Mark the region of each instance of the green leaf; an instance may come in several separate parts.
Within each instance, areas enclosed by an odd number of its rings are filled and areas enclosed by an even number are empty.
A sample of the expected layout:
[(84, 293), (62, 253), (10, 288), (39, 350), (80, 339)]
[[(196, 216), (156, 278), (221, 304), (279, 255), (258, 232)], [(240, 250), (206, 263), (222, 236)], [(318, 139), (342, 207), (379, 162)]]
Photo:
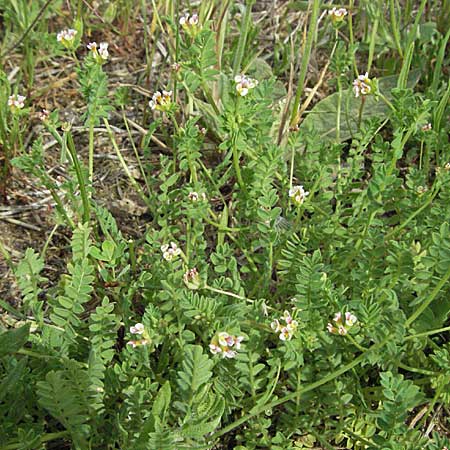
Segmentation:
[[(300, 130), (307, 131), (313, 131), (319, 134), (321, 139), (328, 141), (335, 141), (336, 137), (336, 119), (339, 95), (337, 92), (330, 95), (315, 105), (300, 126)], [(361, 99), (354, 96), (352, 89), (347, 89), (342, 92), (340, 139), (341, 142), (351, 138), (358, 130), (358, 120), (361, 103)], [(366, 97), (362, 118), (363, 121), (375, 117), (382, 118), (386, 117), (390, 108), (382, 101), (376, 101), (373, 96)], [(388, 76), (379, 79), (379, 90), (388, 100), (392, 98), (390, 91), (397, 86), (398, 76)], [(414, 87), (418, 82), (420, 75), (420, 71), (416, 70), (409, 73), (407, 87)]]
[(171, 389), (170, 382), (166, 381), (159, 391), (155, 399), (152, 410), (152, 414), (155, 418), (159, 419), (161, 423), (165, 423), (165, 417), (170, 404), (171, 396)]
[(198, 389), (210, 379), (212, 375), (211, 369), (214, 363), (209, 359), (207, 355), (203, 354), (203, 350), (201, 346), (188, 345), (185, 350), (184, 359), (182, 365), (182, 371), (178, 371), (178, 383), (186, 399), (191, 399)]
[(24, 346), (28, 339), (30, 332), (30, 324), (28, 323), (23, 326), (16, 329), (12, 329), (5, 332), (0, 335), (0, 357), (9, 354), (16, 352)]

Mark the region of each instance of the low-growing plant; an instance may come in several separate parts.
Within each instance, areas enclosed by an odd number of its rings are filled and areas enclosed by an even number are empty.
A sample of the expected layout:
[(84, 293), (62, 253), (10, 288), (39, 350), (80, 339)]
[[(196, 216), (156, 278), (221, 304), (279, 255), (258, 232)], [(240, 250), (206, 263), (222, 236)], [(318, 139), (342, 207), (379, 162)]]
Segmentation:
[[(391, 2), (387, 18), (381, 2), (332, 9), (318, 0), (297, 3), (307, 7), (304, 38), (298, 38), (302, 52), (297, 83), (287, 90), (254, 48), (258, 30), (251, 20), (255, 2), (202, 2), (198, 14), (181, 8), (179, 2), (151, 2), (154, 20), (166, 41), (171, 74), (150, 92), (139, 89), (152, 100), (139, 99), (140, 126), (127, 113), (138, 100), (122, 86), (113, 93), (108, 80), (108, 44), (86, 41), (80, 16), (88, 14), (80, 1), (75, 28), (60, 32), (56, 37), (76, 66), (78, 92), (85, 105), (84, 121), (88, 145), (83, 154), (70, 125), (59, 121), (57, 112), (41, 114), (42, 124), (58, 144), (67, 179), (61, 186), (47, 171), (43, 138), (35, 139), (29, 151), (12, 160), (15, 167), (36, 178), (52, 194), (59, 223), (69, 227), (71, 237), (67, 260), (57, 281), (49, 284), (45, 272), (45, 254), (29, 248), (14, 270), (22, 301), (17, 308), (1, 301), (6, 317), (0, 323), (0, 449), (72, 448), (77, 449), (259, 449), (334, 448), (412, 450), (442, 450), (450, 446), (445, 430), (448, 412), (450, 242), (448, 108), (450, 89), (441, 73), (433, 78), (414, 56), (432, 44), (419, 33), (426, 0), (420, 3), (415, 20), (402, 27), (397, 2)], [(94, 190), (96, 129), (101, 126), (127, 180), (149, 211), (144, 234), (131, 238)], [(17, 106), (1, 118), (0, 143), (16, 143), (21, 116)], [(119, 146), (113, 124), (125, 126), (141, 177), (132, 171)], [(378, 77), (376, 50), (381, 45), (402, 61), (392, 73)], [(307, 89), (314, 50), (325, 52), (329, 58), (313, 89)], [(329, 67), (335, 92), (309, 106)], [(119, 10), (130, 18), (131, 2), (119, 2), (108, 8), (111, 23)], [(355, 21), (365, 15), (366, 38), (358, 46)], [(449, 38), (440, 34), (436, 25), (434, 48), (443, 49)], [(238, 37), (229, 32), (235, 11), (239, 10)], [(139, 128), (144, 138), (134, 141), (129, 124)], [(439, 71), (444, 69), (449, 57), (440, 52)], [(431, 431), (438, 416), (443, 428)], [(164, 149), (155, 156), (154, 141)]]

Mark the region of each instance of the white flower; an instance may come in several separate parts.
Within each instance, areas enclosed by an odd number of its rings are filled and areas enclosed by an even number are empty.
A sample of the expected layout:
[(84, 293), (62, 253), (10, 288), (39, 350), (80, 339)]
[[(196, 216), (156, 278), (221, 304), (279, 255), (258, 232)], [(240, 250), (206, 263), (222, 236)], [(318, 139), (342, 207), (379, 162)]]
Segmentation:
[(422, 131), (427, 132), (431, 130), (432, 128), (432, 127), (431, 123), (428, 123), (426, 124), (421, 127)]
[(359, 97), (361, 95), (367, 95), (371, 93), (372, 89), (372, 83), (369, 77), (368, 76), (368, 72), (364, 73), (366, 74), (362, 74), (357, 77), (353, 82), (353, 92), (354, 90), (355, 97)]
[(354, 325), (357, 321), (357, 317), (353, 314), (349, 312), (346, 312), (345, 315), (345, 320), (346, 326), (350, 327)]
[(249, 92), (249, 90), (254, 88), (258, 85), (258, 81), (242, 74), (243, 75), (239, 75), (235, 76), (234, 80), (236, 84), (236, 90), (240, 96), (246, 96)]
[(187, 13), (179, 19), (179, 23), (187, 34), (191, 36), (191, 38), (195, 38), (195, 37), (198, 33), (200, 31), (201, 27), (199, 24), (199, 19), (198, 14), (195, 13), (191, 15)]
[(171, 261), (181, 254), (181, 249), (179, 249), (176, 243), (172, 242), (169, 244), (171, 245), (165, 244), (161, 246), (161, 250), (163, 253), (163, 258), (168, 261)]
[(21, 95), (15, 94), (12, 95), (8, 97), (8, 105), (13, 111), (16, 110), (22, 109), (24, 106), (24, 102), (26, 99), (26, 97)]
[(130, 331), (132, 334), (136, 334), (140, 335), (144, 333), (145, 329), (144, 330), (144, 326), (142, 323), (138, 323), (134, 326), (132, 326), (130, 327)]
[(108, 48), (108, 43), (102, 42), (100, 45), (98, 52), (102, 59), (107, 60), (109, 55)]
[(150, 108), (153, 110), (167, 111), (169, 110), (172, 103), (171, 99), (172, 93), (172, 91), (167, 91), (163, 90), (162, 93), (158, 91), (153, 94), (152, 99), (149, 103)]
[(92, 53), (95, 59), (99, 64), (103, 64), (107, 60), (109, 56), (108, 47), (109, 44), (105, 42), (100, 43), (99, 47), (96, 42), (92, 42), (87, 45), (87, 47)]
[(190, 191), (188, 195), (188, 199), (193, 202), (198, 202), (201, 198), (201, 200), (206, 201), (206, 195), (204, 192), (200, 194), (194, 191)]
[(342, 22), (347, 14), (348, 14), (347, 10), (344, 8), (339, 8), (333, 7), (332, 9), (328, 11), (328, 14), (333, 22), (333, 23)]
[[(298, 322), (293, 319), (289, 311), (284, 311), (283, 316), (279, 319), (274, 319), (271, 324), (271, 328), (275, 333), (279, 333), (279, 339), (285, 341), (291, 340), (296, 331), (298, 327)], [(285, 325), (281, 325), (280, 321), (284, 321)]]
[(38, 118), (43, 122), (47, 121), (49, 118), (50, 112), (48, 110), (44, 109), (42, 111), (38, 113)]
[(73, 48), (73, 43), (74, 45), (75, 38), (78, 33), (78, 31), (74, 29), (68, 29), (60, 31), (57, 35), (57, 41), (59, 42), (67, 48)]
[(344, 317), (341, 312), (337, 312), (334, 316), (333, 321), (336, 325), (335, 327), (331, 322), (327, 324), (327, 331), (333, 334), (346, 335), (351, 327), (355, 325), (358, 319), (354, 314), (350, 312), (346, 312)]
[(198, 14), (194, 13), (191, 17), (189, 13), (186, 13), (185, 15), (181, 17), (179, 21), (180, 25), (184, 28), (190, 27), (197, 26), (199, 21)]
[(305, 199), (309, 195), (309, 191), (305, 191), (302, 185), (297, 185), (299, 186), (293, 186), (289, 191), (289, 196), (297, 206), (299, 206), (304, 203)]
[(146, 345), (148, 344), (148, 340), (144, 339), (140, 340), (131, 340), (127, 342), (127, 345), (132, 346), (130, 347), (135, 348), (139, 346)]
[(237, 350), (241, 349), (241, 343), (244, 339), (244, 337), (231, 335), (226, 332), (219, 332), (213, 337), (209, 346), (211, 353), (216, 354), (221, 354), (223, 358), (234, 358), (237, 354)]

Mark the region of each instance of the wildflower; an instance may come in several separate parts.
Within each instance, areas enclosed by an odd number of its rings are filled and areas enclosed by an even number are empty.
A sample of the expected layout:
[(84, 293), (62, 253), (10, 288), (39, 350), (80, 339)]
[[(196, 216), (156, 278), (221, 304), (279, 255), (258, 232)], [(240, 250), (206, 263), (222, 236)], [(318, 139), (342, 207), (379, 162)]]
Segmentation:
[(196, 290), (200, 288), (202, 283), (202, 281), (199, 274), (197, 268), (192, 268), (194, 269), (189, 269), (183, 276), (183, 280), (185, 284), (188, 289)]
[(289, 191), (289, 196), (297, 206), (299, 206), (303, 204), (306, 198), (309, 194), (309, 191), (305, 191), (302, 185), (292, 187)]
[(351, 312), (346, 312), (344, 317), (341, 312), (337, 312), (333, 318), (334, 326), (331, 322), (327, 324), (327, 331), (333, 334), (346, 335), (351, 327), (355, 325), (357, 321), (357, 317)]
[(148, 344), (148, 340), (144, 339), (140, 340), (131, 340), (127, 342), (127, 345), (132, 346), (130, 347), (135, 348), (139, 346), (146, 345)]
[(165, 244), (161, 246), (161, 250), (163, 253), (163, 258), (168, 261), (170, 262), (171, 261), (181, 254), (181, 249), (173, 242), (171, 242), (169, 246), (169, 244)]
[(425, 186), (420, 185), (420, 186), (417, 187), (416, 191), (419, 197), (420, 196), (424, 194), (424, 193), (428, 191), (428, 188)]
[(171, 64), (171, 70), (175, 72), (175, 73), (179, 72), (181, 68), (181, 64), (177, 62)]
[(450, 171), (450, 162), (447, 162), (444, 167), (444, 168), (446, 171)]
[(159, 91), (155, 92), (149, 104), (152, 110), (167, 111), (169, 110), (172, 104), (171, 98), (172, 94), (172, 91), (167, 91), (163, 90), (162, 93)]
[(370, 94), (372, 90), (372, 80), (370, 80), (368, 76), (368, 72), (367, 72), (363, 75), (359, 75), (353, 82), (353, 89), (355, 96), (355, 97), (359, 97), (361, 95), (365, 96)]
[(92, 42), (87, 45), (87, 47), (92, 53), (97, 63), (102, 64), (107, 61), (107, 60), (109, 56), (108, 47), (108, 43), (103, 42), (99, 44), (99, 46), (98, 47), (96, 42)]
[(78, 31), (74, 29), (66, 29), (68, 30), (63, 30), (57, 34), (57, 41), (61, 43), (62, 45), (68, 49), (73, 49), (74, 47), (75, 38), (78, 33)]
[(216, 354), (221, 354), (223, 358), (234, 358), (237, 354), (237, 350), (241, 349), (241, 343), (244, 339), (244, 337), (231, 335), (226, 332), (219, 332), (213, 337), (209, 346), (211, 353)]
[(423, 125), (421, 128), (422, 131), (426, 132), (431, 131), (432, 127), (431, 123), (426, 123), (428, 124)]
[(8, 105), (13, 113), (18, 111), (19, 110), (24, 108), (24, 102), (26, 98), (27, 97), (16, 94), (14, 94), (8, 97)]
[(193, 38), (196, 36), (201, 28), (199, 25), (199, 19), (198, 14), (195, 13), (191, 15), (187, 12), (185, 15), (180, 18), (179, 23), (186, 32)]
[(345, 17), (348, 13), (346, 9), (344, 8), (338, 8), (334, 7), (330, 10), (328, 10), (328, 14), (334, 26), (339, 25), (344, 21)]
[[(298, 322), (292, 318), (290, 313), (288, 311), (284, 311), (283, 316), (279, 320), (275, 319), (271, 324), (271, 328), (276, 333), (280, 333), (279, 336), (280, 340), (286, 341), (291, 340), (296, 331), (298, 326)], [(281, 324), (280, 321), (284, 321), (285, 325)]]
[(188, 199), (193, 202), (197, 202), (200, 200), (206, 201), (206, 194), (204, 193), (198, 194), (198, 193), (194, 191), (190, 191), (188, 195)]
[(130, 333), (134, 334), (138, 334), (141, 335), (144, 333), (145, 329), (143, 324), (141, 323), (136, 323), (136, 325), (130, 327)]
[(42, 122), (46, 122), (49, 118), (50, 112), (48, 110), (44, 109), (42, 111), (38, 113), (38, 117)]
[(258, 81), (247, 76), (242, 74), (243, 75), (237, 75), (234, 80), (236, 84), (236, 90), (240, 96), (246, 96), (249, 92), (249, 90), (254, 88), (258, 85)]

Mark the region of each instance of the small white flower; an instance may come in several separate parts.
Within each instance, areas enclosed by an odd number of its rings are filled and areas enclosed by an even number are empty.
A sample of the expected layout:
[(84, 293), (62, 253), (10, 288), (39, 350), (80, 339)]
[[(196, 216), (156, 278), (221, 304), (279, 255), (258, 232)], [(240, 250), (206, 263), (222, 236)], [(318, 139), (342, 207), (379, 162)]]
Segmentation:
[(163, 90), (162, 93), (159, 91), (155, 92), (152, 97), (152, 100), (150, 100), (149, 105), (152, 110), (167, 111), (169, 110), (172, 103), (171, 99), (172, 95), (172, 91), (167, 91)]
[(142, 323), (138, 323), (134, 326), (132, 326), (130, 327), (130, 331), (132, 334), (136, 334), (140, 335), (144, 333), (145, 329), (144, 330), (144, 326)]
[(78, 33), (78, 31), (74, 29), (67, 29), (60, 31), (57, 35), (57, 41), (59, 42), (67, 48), (73, 48), (73, 46), (76, 36)]
[(104, 42), (100, 43), (99, 47), (96, 42), (92, 42), (87, 45), (87, 47), (92, 53), (95, 59), (99, 64), (103, 64), (107, 60), (109, 56), (108, 47), (108, 43)]
[(43, 122), (47, 121), (49, 118), (50, 112), (48, 110), (44, 109), (42, 111), (38, 113), (38, 118)]
[(98, 52), (100, 56), (103, 60), (107, 60), (109, 55), (108, 48), (108, 43), (102, 42), (100, 44)]
[(179, 249), (176, 243), (172, 242), (169, 244), (171, 245), (165, 244), (161, 246), (161, 250), (163, 253), (163, 258), (168, 261), (170, 262), (181, 254), (181, 249)]
[(12, 95), (8, 97), (8, 105), (13, 111), (16, 110), (22, 109), (24, 106), (24, 102), (26, 99), (26, 97), (21, 95), (15, 94)]
[(242, 74), (243, 75), (239, 75), (235, 76), (234, 80), (236, 84), (236, 90), (240, 96), (246, 96), (249, 92), (249, 90), (254, 88), (258, 85), (258, 81), (247, 76)]
[(349, 312), (346, 312), (345, 315), (345, 322), (346, 326), (350, 327), (354, 325), (357, 321), (357, 317), (353, 314)]
[(227, 350), (222, 353), (222, 356), (225, 358), (234, 358), (237, 354), (237, 352), (233, 350)]
[(221, 353), (222, 351), (222, 349), (217, 345), (213, 344), (209, 344), (209, 346), (211, 353), (216, 354)]
[(370, 94), (372, 90), (372, 83), (368, 75), (368, 72), (364, 73), (366, 74), (362, 74), (357, 77), (353, 82), (353, 90), (356, 98), (362, 95), (364, 96)]
[(333, 7), (332, 9), (328, 11), (328, 14), (333, 22), (333, 23), (342, 22), (347, 14), (348, 14), (347, 10), (344, 8), (339, 8)]
[(428, 123), (426, 124), (421, 127), (422, 131), (426, 132), (431, 131), (432, 127), (431, 123)]
[(130, 347), (135, 348), (139, 346), (146, 345), (148, 344), (148, 341), (145, 339), (141, 339), (143, 340), (131, 340), (127, 342), (127, 345), (132, 346)]
[(198, 14), (195, 13), (191, 15), (187, 13), (179, 19), (179, 23), (182, 27), (191, 37), (195, 37), (201, 27), (199, 25), (199, 19)]
[(305, 191), (302, 185), (297, 185), (299, 186), (293, 186), (289, 191), (289, 196), (297, 206), (299, 206), (304, 203), (305, 199), (309, 195), (309, 191)]

